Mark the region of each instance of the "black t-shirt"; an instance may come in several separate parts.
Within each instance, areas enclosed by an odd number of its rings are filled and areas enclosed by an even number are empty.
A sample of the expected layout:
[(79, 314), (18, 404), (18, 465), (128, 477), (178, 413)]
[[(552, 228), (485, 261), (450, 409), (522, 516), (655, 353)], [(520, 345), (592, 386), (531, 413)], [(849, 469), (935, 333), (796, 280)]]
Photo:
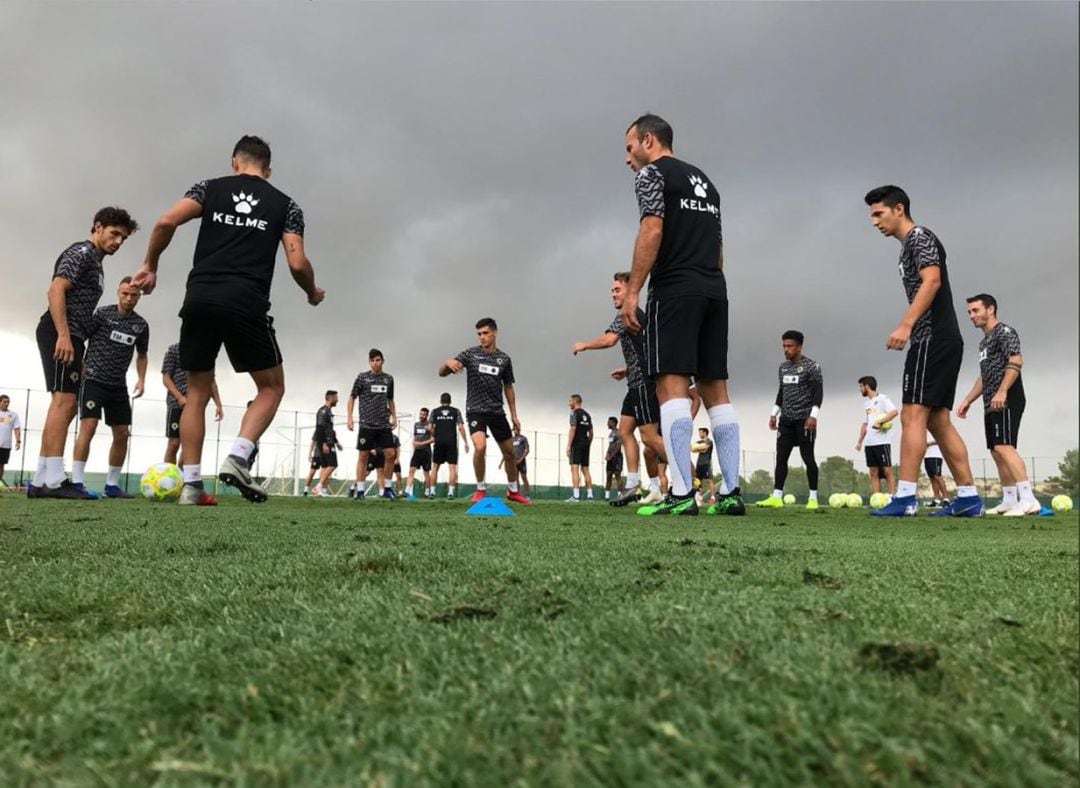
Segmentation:
[(332, 408), (328, 405), (324, 405), (319, 408), (316, 414), (316, 425), (312, 440), (318, 445), (318, 450), (321, 451), (321, 444), (330, 444), (332, 449), (337, 442), (336, 431), (334, 426)]
[(435, 442), (441, 444), (455, 444), (457, 439), (457, 426), (463, 424), (463, 420), (460, 410), (452, 406), (440, 406), (434, 410), (430, 417), (434, 427)]
[(946, 255), (943, 245), (934, 233), (924, 227), (915, 226), (903, 241), (899, 264), (899, 271), (909, 304), (913, 302), (921, 284), (920, 272), (925, 268), (935, 266), (940, 268), (941, 285), (934, 298), (929, 309), (916, 321), (911, 333), (911, 342), (918, 342), (933, 339), (962, 342), (946, 265)]
[(570, 427), (576, 428), (573, 440), (573, 445), (585, 445), (591, 443), (591, 437), (592, 423), (591, 416), (582, 408), (578, 408), (570, 412), (569, 423)]
[(126, 375), (133, 355), (137, 350), (140, 355), (147, 354), (149, 338), (149, 326), (141, 316), (134, 312), (126, 316), (122, 315), (116, 305), (109, 305), (95, 310), (90, 326), (89, 343), (84, 360), (85, 379), (116, 387), (126, 387)]
[(203, 205), (202, 218), (191, 271), (188, 278), (185, 303), (228, 307), (245, 313), (265, 314), (271, 305), (269, 300), (277, 249), (284, 233), (304, 235), (304, 214), (295, 202), (264, 179), (251, 175), (234, 175), (196, 183), (184, 196)]
[(715, 186), (700, 169), (673, 157), (665, 156), (641, 169), (637, 174), (635, 186), (641, 220), (648, 216), (657, 216), (663, 220), (663, 233), (656, 260), (649, 279), (649, 294), (673, 296), (698, 294), (722, 300), (727, 297), (725, 277), (719, 266), (722, 238), (720, 200)]
[[(104, 254), (89, 240), (76, 243), (68, 247), (55, 262), (53, 277), (65, 278), (72, 283), (72, 287), (67, 291), (65, 301), (66, 316), (70, 333), (76, 338), (87, 339), (92, 331), (92, 316), (104, 291), (103, 262)], [(52, 322), (51, 314), (47, 309), (42, 318)]]
[[(180, 394), (187, 396), (188, 374), (180, 365), (179, 350), (179, 343), (174, 343), (168, 347), (163, 362), (161, 373), (170, 377)], [(170, 390), (167, 394), (167, 407), (172, 408), (180, 407)]]
[[(431, 421), (422, 421), (416, 420), (413, 425), (413, 441), (427, 441), (431, 436)], [(425, 452), (429, 452), (431, 448), (431, 444), (427, 444), (422, 446), (414, 446), (414, 451), (421, 453)]]
[[(604, 332), (612, 333), (618, 336), (623, 354), (627, 372), (626, 378), (627, 386), (632, 389), (645, 384), (647, 378), (645, 370), (646, 364), (644, 332), (632, 333), (626, 329), (620, 313)], [(645, 326), (647, 322), (645, 312), (639, 308), (636, 313), (639, 325)]]
[(504, 387), (515, 382), (511, 358), (499, 348), (489, 351), (478, 345), (463, 350), (455, 357), (463, 366), (467, 374), (467, 384), (466, 413), (490, 414), (503, 413)]

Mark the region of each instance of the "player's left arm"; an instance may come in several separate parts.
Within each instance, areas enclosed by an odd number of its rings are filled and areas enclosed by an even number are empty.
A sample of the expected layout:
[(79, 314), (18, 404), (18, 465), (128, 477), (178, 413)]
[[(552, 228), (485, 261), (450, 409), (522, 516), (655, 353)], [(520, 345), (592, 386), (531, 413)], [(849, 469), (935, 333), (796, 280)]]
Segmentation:
[(941, 270), (939, 264), (926, 265), (919, 271), (921, 282), (919, 289), (899, 325), (892, 333), (887, 340), (886, 347), (892, 350), (903, 350), (910, 338), (914, 325), (929, 309), (941, 286)]
[(618, 343), (619, 339), (618, 335), (613, 332), (606, 332), (592, 340), (584, 342), (577, 342), (572, 347), (572, 354), (577, 355), (578, 353), (590, 350), (598, 350), (611, 348)]
[(624, 326), (633, 333), (640, 332), (642, 328), (638, 320), (637, 313), (639, 302), (639, 294), (655, 263), (663, 235), (663, 218), (655, 215), (644, 215), (641, 220), (635, 243), (629, 283), (621, 311)]
[(1007, 404), (1007, 397), (1009, 389), (1013, 386), (1020, 375), (1023, 364), (1022, 354), (1016, 353), (1009, 356), (1000, 386), (991, 399), (991, 411), (1000, 411), (1004, 409)]
[(133, 398), (138, 398), (143, 395), (145, 388), (145, 379), (148, 368), (148, 355), (145, 350), (136, 354), (136, 364), (137, 380), (133, 394)]
[(957, 409), (957, 415), (961, 418), (966, 418), (971, 405), (982, 395), (983, 389), (983, 380), (980, 372), (976, 379), (971, 389), (961, 402)]
[(390, 417), (390, 421), (391, 429), (396, 429), (398, 421), (397, 422), (396, 405), (394, 399), (394, 385), (392, 377), (388, 386), (388, 406)]
[(184, 197), (178, 201), (159, 218), (152, 229), (144, 262), (132, 278), (132, 285), (138, 287), (145, 294), (152, 293), (156, 285), (156, 278), (160, 257), (168, 247), (178, 227), (202, 215), (203, 208), (202, 203), (189, 197)]
[(223, 418), (223, 407), (218, 388), (215, 380), (212, 384), (211, 389), (211, 396), (215, 406), (215, 421), (221, 421)]

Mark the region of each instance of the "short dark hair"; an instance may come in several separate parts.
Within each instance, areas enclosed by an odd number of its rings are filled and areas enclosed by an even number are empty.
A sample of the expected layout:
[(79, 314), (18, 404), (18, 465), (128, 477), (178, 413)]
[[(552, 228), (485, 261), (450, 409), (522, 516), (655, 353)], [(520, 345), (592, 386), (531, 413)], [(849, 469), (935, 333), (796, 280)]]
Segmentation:
[(451, 395), (447, 392), (443, 392), (440, 397), (440, 403), (444, 405), (450, 404), (451, 400)]
[(628, 284), (630, 280), (630, 272), (626, 271), (619, 271), (614, 274), (613, 279), (620, 282)]
[(421, 407), (419, 410), (420, 413), (428, 413), (430, 412), (428, 408), (426, 407)]
[(271, 159), (271, 150), (267, 142), (257, 136), (251, 135), (244, 135), (234, 146), (232, 156), (246, 158), (260, 165), (265, 169), (270, 167)]
[(326, 390), (324, 399), (329, 399), (329, 398), (338, 394), (338, 390)]
[(570, 399), (579, 403), (583, 402), (581, 395), (575, 393), (570, 395)]
[(0, 400), (6, 400), (10, 401), (10, 396), (6, 394), (0, 394)]
[(986, 308), (993, 308), (995, 317), (997, 316), (998, 306), (996, 299), (992, 295), (985, 293), (980, 293), (966, 299), (966, 303), (971, 303), (977, 301), (983, 303)]
[(369, 351), (369, 361), (378, 358), (385, 358), (381, 350), (372, 347)]
[(127, 230), (129, 235), (134, 233), (138, 230), (139, 226), (135, 219), (131, 216), (127, 210), (116, 206), (110, 206), (99, 209), (93, 217), (92, 227), (99, 224), (103, 227), (119, 227)]
[(709, 428), (703, 426), (698, 428), (699, 433), (700, 432), (706, 432), (706, 434), (709, 430)]
[(647, 134), (652, 134), (663, 147), (671, 149), (673, 145), (673, 128), (664, 120), (653, 113), (647, 113), (638, 117), (627, 129), (627, 133), (636, 127), (638, 140), (642, 142)]
[(885, 185), (871, 190), (865, 196), (865, 201), (868, 206), (878, 203), (882, 203), (888, 207), (893, 208), (898, 205), (902, 205), (906, 216), (910, 219), (911, 215), (910, 204), (910, 200), (906, 192), (900, 187), (893, 185)]
[(496, 321), (490, 317), (481, 318), (476, 324), (474, 328), (479, 329), (484, 327), (488, 327), (494, 331), (498, 330)]
[(120, 280), (119, 285), (123, 285), (128, 284), (132, 281), (133, 277), (131, 276), (125, 276)]
[(795, 330), (787, 330), (782, 335), (782, 341), (791, 340), (795, 341), (801, 347), (804, 343), (804, 336), (802, 332)]
[(609, 426), (613, 424), (618, 424), (618, 420), (616, 416), (612, 416), (608, 417), (607, 422)]
[(858, 383), (861, 385), (864, 385), (873, 390), (876, 391), (878, 386), (876, 378), (873, 376), (863, 376), (858, 379)]

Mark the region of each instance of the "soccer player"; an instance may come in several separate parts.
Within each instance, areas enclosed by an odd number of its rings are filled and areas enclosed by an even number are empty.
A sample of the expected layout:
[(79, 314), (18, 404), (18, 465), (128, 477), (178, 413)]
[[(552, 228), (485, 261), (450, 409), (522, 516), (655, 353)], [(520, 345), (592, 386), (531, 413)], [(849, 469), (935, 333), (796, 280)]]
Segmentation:
[(530, 484), (527, 473), (527, 458), (530, 452), (530, 445), (526, 436), (519, 430), (515, 430), (513, 434), (512, 441), (521, 489), (525, 496), (530, 496)]
[[(180, 422), (183, 409), (187, 401), (188, 376), (180, 364), (180, 343), (174, 343), (168, 347), (162, 365), (162, 380), (167, 392), (166, 436), (167, 444), (163, 462), (177, 464), (180, 442)], [(211, 385), (211, 397), (215, 407), (215, 421), (221, 421), (223, 417), (223, 407), (215, 380)]]
[[(394, 400), (394, 378), (383, 370), (384, 360), (383, 352), (373, 347), (369, 352), (369, 371), (359, 373), (355, 379), (347, 405), (347, 429), (352, 432), (357, 426), (357, 447), (359, 451), (354, 488), (356, 500), (363, 500), (371, 452), (378, 451), (384, 473), (381, 478), (382, 486), (377, 494), (392, 501), (395, 497), (392, 487), (392, 473), (397, 454), (394, 444), (394, 430), (397, 425), (396, 406)], [(353, 404), (357, 404), (357, 421), (353, 422)]]
[[(620, 413), (619, 428), (626, 455), (627, 477), (624, 493), (610, 503), (614, 506), (623, 506), (639, 500), (640, 472), (640, 453), (634, 430), (638, 430), (645, 445), (644, 456), (649, 483), (649, 493), (640, 501), (644, 506), (661, 503), (661, 474), (657, 465), (665, 459), (663, 439), (659, 436), (659, 407), (654, 382), (645, 374), (644, 337), (640, 331), (634, 332), (627, 330), (621, 314), (622, 304), (630, 279), (630, 272), (616, 272), (610, 291), (614, 307), (619, 313), (603, 334), (589, 341), (575, 343), (571, 348), (574, 355), (590, 350), (606, 349), (620, 343), (625, 366), (610, 373), (613, 380), (626, 380), (627, 388)], [(639, 324), (644, 324), (645, 312), (639, 308), (636, 313)]]
[(238, 435), (218, 472), (219, 480), (237, 488), (243, 497), (254, 502), (265, 502), (269, 494), (250, 476), (249, 461), (253, 447), (273, 420), (284, 393), (284, 369), (269, 310), (269, 299), (278, 243), (283, 244), (292, 278), (305, 291), (309, 305), (318, 306), (326, 295), (315, 283), (314, 271), (304, 251), (304, 216), (298, 204), (269, 183), (271, 149), (261, 138), (244, 135), (232, 151), (232, 175), (198, 182), (157, 221), (150, 238), (145, 261), (132, 282), (148, 293), (154, 289), (159, 260), (179, 226), (202, 217), (181, 314), (180, 363), (188, 373), (188, 393), (180, 424), (184, 486), (179, 503), (189, 505), (216, 505), (216, 500), (204, 491), (201, 462), (206, 427), (204, 410), (211, 397), (216, 359), (223, 343), (235, 372), (250, 374), (258, 390), (251, 407), (245, 411)]
[(77, 412), (77, 394), (80, 389), (84, 351), (93, 315), (104, 289), (103, 259), (117, 252), (127, 238), (139, 229), (137, 222), (122, 208), (108, 207), (100, 209), (94, 216), (89, 239), (70, 245), (57, 259), (48, 293), (48, 309), (40, 320), (36, 332), (50, 403), (42, 432), (41, 447), (36, 474), (27, 489), (27, 498), (92, 499), (90, 493), (75, 486), (66, 477), (63, 457), (68, 429)]
[(1017, 450), (1019, 429), (1026, 402), (1022, 376), (1023, 361), (1020, 340), (1016, 330), (998, 319), (996, 298), (988, 294), (981, 293), (967, 299), (967, 311), (972, 324), (984, 334), (979, 346), (980, 373), (971, 390), (960, 403), (958, 415), (965, 419), (971, 406), (982, 395), (984, 410), (984, 425), (987, 444), (998, 470), (1003, 492), (1003, 501), (990, 512), (1010, 517), (1039, 514), (1042, 507), (1034, 495), (1024, 462)]
[[(728, 302), (724, 273), (720, 202), (716, 188), (702, 170), (673, 156), (673, 130), (665, 120), (647, 113), (635, 120), (625, 132), (626, 163), (636, 174), (635, 185), (640, 217), (630, 277), (621, 310), (622, 321), (631, 333), (645, 329), (646, 375), (655, 378), (665, 452), (672, 466), (671, 490), (665, 500), (656, 506), (640, 507), (639, 514), (697, 515), (690, 447), (694, 430), (691, 412), (690, 380), (693, 376), (709, 417), (725, 484), (737, 484), (739, 460), (739, 425), (727, 390)], [(741, 514), (745, 511), (736, 486), (707, 510), (711, 514)], [(639, 294), (648, 277), (649, 285), (645, 325), (638, 318)]]
[(606, 421), (609, 432), (607, 449), (605, 453), (605, 500), (615, 497), (619, 497), (619, 486), (623, 469), (623, 453), (622, 449), (623, 443), (618, 427), (620, 421), (614, 415)]
[(888, 431), (899, 412), (888, 396), (878, 392), (876, 378), (872, 376), (864, 376), (858, 379), (859, 392), (864, 399), (864, 417), (861, 424), (855, 452), (865, 450), (865, 458), (873, 494), (882, 492), (882, 478), (887, 483), (884, 492), (895, 495), (896, 487), (892, 469), (891, 448), (891, 439)]
[(400, 438), (394, 433), (391, 440), (394, 457), (390, 470), (386, 470), (386, 450), (380, 449), (371, 452), (368, 469), (376, 471), (376, 487), (383, 490), (384, 498), (386, 488), (390, 489), (395, 498), (403, 494), (404, 486), (402, 480), (402, 467), (400, 462), (401, 452)]
[(712, 467), (713, 442), (709, 435), (709, 429), (701, 426), (698, 430), (698, 442), (691, 447), (692, 452), (697, 455), (695, 466), (695, 478), (699, 483), (702, 496), (704, 499), (704, 484), (708, 482), (710, 499), (715, 498), (715, 483), (713, 478)]
[(589, 501), (594, 500), (593, 489), (589, 464), (590, 449), (593, 436), (591, 415), (582, 408), (582, 397), (578, 394), (572, 394), (568, 403), (570, 408), (568, 437), (567, 438), (566, 455), (570, 463), (572, 487), (572, 497), (567, 501), (580, 502), (580, 486), (583, 475)]
[(814, 446), (816, 439), (817, 418), (823, 398), (823, 378), (820, 364), (802, 354), (804, 336), (800, 331), (790, 330), (782, 334), (782, 348), (785, 359), (778, 368), (779, 385), (777, 396), (769, 420), (769, 429), (777, 432), (775, 482), (773, 494), (758, 503), (758, 507), (783, 508), (783, 488), (788, 472), (788, 460), (793, 449), (798, 445), (806, 470), (810, 496), (806, 508), (812, 510), (818, 509), (818, 492), (819, 470), (814, 454)]
[(899, 268), (909, 307), (886, 341), (886, 349), (900, 351), (908, 347), (903, 379), (901, 422), (902, 426), (900, 472), (896, 495), (888, 506), (871, 513), (875, 516), (916, 516), (917, 510), (916, 485), (920, 462), (925, 454), (927, 429), (936, 438), (957, 485), (957, 498), (947, 507), (936, 512), (932, 516), (982, 516), (984, 507), (975, 487), (966, 446), (950, 419), (963, 352), (963, 344), (951, 294), (944, 247), (935, 234), (911, 220), (909, 196), (897, 186), (889, 185), (874, 189), (865, 195), (872, 223), (884, 236), (896, 238), (901, 244)]
[(113, 438), (109, 453), (109, 462), (104, 494), (108, 498), (130, 499), (136, 497), (119, 487), (122, 466), (127, 453), (132, 417), (132, 408), (127, 389), (126, 376), (133, 354), (136, 358), (137, 379), (132, 396), (136, 398), (143, 396), (148, 365), (149, 327), (145, 319), (134, 311), (142, 292), (131, 284), (131, 277), (123, 277), (117, 292), (117, 304), (99, 308), (94, 313), (88, 326), (88, 343), (83, 366), (83, 381), (80, 393), (80, 428), (74, 447), (72, 484), (85, 491), (84, 474), (92, 440), (103, 414), (107, 425), (111, 427)]
[[(479, 344), (466, 349), (440, 366), (438, 374), (443, 377), (465, 371), (467, 375), (466, 415), (474, 448), (473, 462), (477, 485), (472, 501), (476, 504), (486, 496), (485, 455), (488, 430), (501, 451), (508, 483), (507, 500), (521, 504), (529, 504), (530, 500), (519, 492), (517, 469), (513, 451), (512, 436), (513, 430), (521, 430), (517, 414), (512, 359), (503, 351), (497, 348), (497, 323), (492, 317), (484, 317), (475, 324)], [(512, 420), (508, 423), (503, 407), (504, 396)]]
[(924, 467), (931, 485), (932, 501), (927, 505), (931, 508), (943, 508), (949, 505), (946, 485), (942, 473), (943, 459), (940, 448), (932, 435), (928, 431), (927, 436), (927, 449), (924, 459)]
[(4, 393), (0, 398), (0, 486), (8, 486), (4, 480), (4, 470), (10, 459), (12, 448), (12, 440), (14, 436), (14, 448), (17, 452), (21, 447), (22, 429), (20, 415), (9, 408), (11, 398)]
[[(316, 425), (312, 440), (314, 447), (312, 455), (312, 467), (318, 466), (319, 480), (312, 493), (317, 497), (328, 496), (327, 484), (332, 473), (338, 466), (337, 451), (343, 448), (337, 438), (333, 420), (333, 409), (339, 402), (338, 392), (334, 390), (326, 390), (323, 404), (316, 413)], [(305, 485), (305, 495), (307, 492), (307, 485)]]
[(432, 488), (436, 487), (440, 466), (445, 463), (449, 465), (449, 474), (447, 500), (455, 499), (458, 476), (458, 435), (460, 437), (464, 451), (468, 455), (469, 448), (461, 411), (451, 405), (451, 395), (445, 391), (440, 398), (440, 405), (435, 411), (432, 417), (434, 435), (431, 483)]
[(433, 433), (428, 408), (420, 408), (418, 418), (413, 425), (413, 452), (410, 460), (408, 476), (405, 487), (407, 493), (410, 499), (414, 498), (412, 492), (414, 480), (417, 470), (422, 471), (421, 475), (424, 488), (424, 497), (428, 499), (434, 499), (434, 485), (431, 478)]

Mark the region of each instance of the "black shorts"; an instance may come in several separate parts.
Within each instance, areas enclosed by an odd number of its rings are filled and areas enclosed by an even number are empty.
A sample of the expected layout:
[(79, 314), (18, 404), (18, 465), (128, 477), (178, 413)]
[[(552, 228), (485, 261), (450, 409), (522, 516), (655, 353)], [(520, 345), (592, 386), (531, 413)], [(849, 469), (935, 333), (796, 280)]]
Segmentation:
[(659, 405), (654, 384), (651, 380), (642, 385), (628, 388), (627, 392), (624, 398), (620, 415), (634, 418), (638, 426), (659, 423)]
[(805, 419), (801, 420), (797, 419), (791, 420), (780, 418), (778, 422), (777, 437), (777, 443), (785, 442), (792, 446), (800, 446), (808, 445), (813, 446), (816, 440), (816, 430), (805, 430)]
[(606, 462), (606, 472), (609, 474), (621, 474), (623, 470), (623, 456), (621, 452)]
[(41, 319), (36, 330), (36, 337), (42, 363), (46, 384), (46, 390), (51, 393), (68, 393), (78, 395), (82, 381), (81, 374), (85, 349), (85, 341), (81, 338), (72, 335), (71, 341), (74, 351), (74, 360), (69, 364), (63, 364), (53, 358), (58, 337), (51, 315), (47, 313)]
[(926, 474), (930, 477), (938, 477), (942, 476), (943, 462), (943, 458), (939, 457), (929, 457), (924, 459), (924, 467)]
[(570, 464), (573, 466), (588, 466), (590, 461), (590, 451), (591, 445), (587, 443), (583, 444), (575, 444), (570, 447)]
[(433, 445), (433, 460), (434, 464), (439, 465), (446, 463), (452, 465), (457, 465), (458, 461), (459, 447), (456, 439), (451, 443), (445, 443), (435, 442)]
[(132, 422), (132, 410), (126, 387), (107, 386), (92, 380), (84, 380), (80, 392), (79, 400), (80, 410), (80, 419), (90, 419), (101, 420), (104, 410), (105, 422), (108, 426), (130, 426)]
[(359, 428), (357, 432), (357, 449), (360, 451), (369, 451), (390, 449), (394, 449), (393, 436), (393, 431), (389, 428), (375, 429), (363, 428)]
[(891, 452), (891, 444), (881, 444), (877, 445), (864, 446), (866, 464), (868, 468), (874, 468), (883, 469), (892, 467)]
[(986, 411), (984, 417), (984, 423), (987, 447), (989, 449), (1004, 445), (1016, 447), (1021, 420), (1025, 407), (1024, 403), (1015, 404), (1007, 403), (1005, 408), (998, 412)]
[(959, 337), (948, 339), (932, 339), (911, 343), (904, 364), (902, 404), (915, 404), (932, 408), (943, 407), (950, 410), (953, 406), (958, 378), (962, 363), (963, 351), (963, 342)]
[(10, 447), (0, 447), (0, 465), (7, 465), (10, 459), (11, 449)]
[(711, 465), (699, 464), (695, 466), (695, 478), (702, 481), (708, 480), (712, 478), (712, 469)]
[(183, 408), (176, 406), (171, 406), (167, 408), (166, 429), (166, 437), (170, 439), (179, 439), (180, 435), (180, 421)]
[(182, 319), (180, 333), (180, 362), (183, 369), (190, 372), (213, 371), (220, 348), (223, 344), (235, 372), (253, 372), (275, 368), (283, 362), (273, 326), (273, 318), (268, 315), (245, 313), (232, 308), (197, 304), (185, 304), (179, 314)]
[(430, 449), (423, 449), (414, 451), (410, 460), (410, 468), (418, 468), (426, 471), (430, 471), (432, 463), (432, 453)]
[(701, 380), (728, 380), (727, 356), (728, 352), (728, 302), (726, 298), (710, 298), (703, 295), (666, 296), (660, 293), (650, 293), (647, 306), (647, 322), (645, 328), (645, 347), (647, 358), (647, 373), (651, 379), (660, 374), (675, 374), (695, 377)]
[(527, 475), (527, 459), (523, 459), (518, 462), (516, 466), (519, 474)]
[(481, 433), (487, 434), (489, 430), (493, 439), (498, 443), (508, 440), (512, 437), (512, 431), (505, 414), (501, 413), (469, 413), (466, 418), (470, 434)]
[(321, 447), (317, 447), (312, 455), (311, 464), (311, 469), (316, 470), (324, 468), (338, 468), (338, 459), (336, 449), (332, 449), (328, 452), (321, 451)]

